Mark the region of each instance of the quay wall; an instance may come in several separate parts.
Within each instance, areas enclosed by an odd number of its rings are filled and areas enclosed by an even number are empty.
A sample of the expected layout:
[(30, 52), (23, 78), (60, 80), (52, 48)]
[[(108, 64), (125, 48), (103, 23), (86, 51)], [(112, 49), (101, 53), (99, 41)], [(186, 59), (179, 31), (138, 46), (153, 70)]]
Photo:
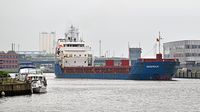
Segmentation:
[(181, 70), (177, 70), (176, 74), (173, 76), (176, 78), (200, 78), (200, 71), (198, 70), (199, 71), (195, 70), (186, 70), (188, 69), (184, 70), (180, 69)]
[(4, 92), (5, 96), (10, 96), (19, 95), (23, 95), (32, 94), (32, 90), (31, 85), (30, 83), (16, 83), (12, 84), (0, 84), (0, 96), (2, 96), (2, 92)]

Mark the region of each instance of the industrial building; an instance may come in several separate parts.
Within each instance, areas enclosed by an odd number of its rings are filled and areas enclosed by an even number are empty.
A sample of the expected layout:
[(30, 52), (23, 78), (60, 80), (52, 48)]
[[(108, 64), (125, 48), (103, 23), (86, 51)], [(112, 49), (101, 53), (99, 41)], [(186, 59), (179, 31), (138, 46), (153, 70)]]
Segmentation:
[(56, 33), (54, 32), (49, 32), (51, 33), (45, 32), (41, 32), (39, 35), (39, 51), (45, 51), (49, 54), (54, 54), (55, 50), (55, 45), (56, 41), (55, 43)]
[(196, 67), (200, 66), (200, 40), (183, 40), (179, 41), (175, 41), (169, 42), (163, 44), (163, 50), (164, 58), (175, 58), (179, 59), (181, 67)]

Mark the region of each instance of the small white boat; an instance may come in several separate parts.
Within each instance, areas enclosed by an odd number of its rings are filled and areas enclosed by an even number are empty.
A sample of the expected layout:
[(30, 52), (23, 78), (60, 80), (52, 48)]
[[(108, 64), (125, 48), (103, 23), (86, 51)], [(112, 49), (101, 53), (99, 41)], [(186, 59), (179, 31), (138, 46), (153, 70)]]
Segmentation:
[(27, 80), (31, 82), (32, 88), (33, 89), (33, 93), (43, 93), (47, 92), (47, 84), (46, 77), (44, 75), (40, 74), (29, 74), (27, 78)]
[(27, 78), (26, 77), (30, 74), (37, 74), (37, 70), (36, 67), (32, 66), (29, 66), (25, 67), (20, 67), (19, 72), (18, 70), (18, 75), (17, 73), (15, 77), (20, 80), (22, 81), (26, 81)]
[(46, 78), (43, 74), (43, 73), (40, 69), (36, 69), (36, 67), (23, 67), (19, 69), (19, 73), (18, 73), (16, 78), (20, 80), (25, 81), (31, 83), (32, 87), (33, 93), (45, 93), (47, 90), (46, 91), (47, 87), (47, 82)]

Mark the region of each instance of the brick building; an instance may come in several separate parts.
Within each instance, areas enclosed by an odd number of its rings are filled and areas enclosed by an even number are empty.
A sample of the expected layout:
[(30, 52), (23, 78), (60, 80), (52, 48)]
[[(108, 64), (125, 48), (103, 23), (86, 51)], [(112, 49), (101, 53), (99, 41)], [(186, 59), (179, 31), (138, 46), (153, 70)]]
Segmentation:
[(0, 53), (0, 70), (3, 71), (11, 71), (16, 72), (19, 66), (18, 58), (18, 54), (15, 54), (17, 53), (13, 51), (9, 51), (6, 53), (2, 51)]

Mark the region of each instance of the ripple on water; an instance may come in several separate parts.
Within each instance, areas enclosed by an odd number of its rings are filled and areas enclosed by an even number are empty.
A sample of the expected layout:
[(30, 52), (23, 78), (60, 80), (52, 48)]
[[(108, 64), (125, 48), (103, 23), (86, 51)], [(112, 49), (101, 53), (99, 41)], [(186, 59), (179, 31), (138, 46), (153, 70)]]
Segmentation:
[(181, 112), (184, 111), (200, 111), (200, 79), (175, 79), (175, 81), (144, 81), (122, 80), (100, 80), (78, 79), (59, 79), (55, 78), (54, 74), (44, 74), (47, 76), (48, 84), (47, 93), (43, 94), (37, 94), (21, 96), (7, 97), (0, 98), (0, 111), (52, 111), (89, 112), (111, 112), (145, 111), (149, 111), (153, 112), (158, 111), (166, 112), (177, 111)]

